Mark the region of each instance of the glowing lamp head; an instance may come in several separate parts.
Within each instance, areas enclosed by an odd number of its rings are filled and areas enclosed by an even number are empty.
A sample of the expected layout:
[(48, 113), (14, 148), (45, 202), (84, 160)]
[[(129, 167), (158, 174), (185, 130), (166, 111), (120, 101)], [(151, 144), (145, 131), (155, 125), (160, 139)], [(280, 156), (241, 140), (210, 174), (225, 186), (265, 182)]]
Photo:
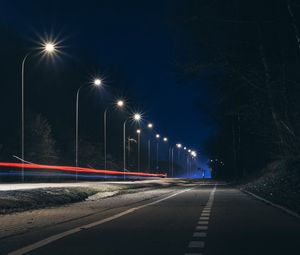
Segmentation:
[(96, 86), (100, 86), (102, 82), (101, 81), (99, 78), (95, 78), (97, 79), (94, 79), (94, 85)]
[(139, 134), (142, 132), (140, 131), (142, 130), (138, 129), (135, 131)]
[(186, 146), (185, 148), (184, 146), (184, 150), (187, 150)]
[(137, 113), (133, 115), (133, 119), (136, 121), (140, 121), (141, 119), (141, 115), (138, 113)]
[(118, 107), (122, 108), (124, 105), (124, 101), (122, 100), (118, 100), (116, 104), (117, 104)]
[(191, 151), (192, 150), (188, 149), (188, 152), (191, 153)]
[(166, 138), (165, 136), (163, 139), (164, 142), (167, 142), (168, 140), (167, 136)]
[(152, 123), (148, 123), (147, 127), (148, 125), (148, 128), (152, 129), (150, 128), (153, 128), (153, 124)]
[(156, 138), (159, 139), (160, 137), (160, 135), (158, 134), (156, 134)]
[(53, 43), (49, 42), (47, 44), (46, 42), (44, 48), (45, 52), (49, 53), (53, 53), (55, 50), (55, 45)]
[(176, 144), (177, 148), (181, 148), (182, 146), (182, 144), (178, 143), (180, 144)]

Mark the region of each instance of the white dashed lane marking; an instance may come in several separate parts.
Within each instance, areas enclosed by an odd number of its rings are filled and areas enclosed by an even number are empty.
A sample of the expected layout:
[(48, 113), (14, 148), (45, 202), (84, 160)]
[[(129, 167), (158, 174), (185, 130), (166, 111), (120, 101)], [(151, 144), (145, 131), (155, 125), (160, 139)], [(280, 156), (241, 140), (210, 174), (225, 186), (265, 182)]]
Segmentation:
[(189, 246), (189, 248), (204, 248), (205, 244), (205, 242), (203, 241), (190, 241)]
[(208, 228), (208, 226), (196, 226), (196, 230), (207, 230)]
[(202, 217), (202, 216), (198, 219), (203, 220), (209, 220), (209, 217)]
[(213, 204), (214, 200), (214, 196), (216, 189), (216, 185), (210, 194), (208, 201), (203, 209), (197, 225), (196, 227), (196, 231), (194, 232), (192, 237), (193, 237), (192, 241), (190, 241), (188, 247), (192, 252), (185, 253), (185, 255), (202, 255), (204, 254), (199, 251), (205, 247), (205, 243), (204, 239), (208, 236), (205, 230), (208, 230), (209, 219), (211, 211), (211, 208)]
[(207, 235), (207, 233), (205, 232), (194, 232), (193, 237), (206, 237)]
[(198, 224), (201, 225), (208, 225), (209, 222), (207, 221), (199, 221)]

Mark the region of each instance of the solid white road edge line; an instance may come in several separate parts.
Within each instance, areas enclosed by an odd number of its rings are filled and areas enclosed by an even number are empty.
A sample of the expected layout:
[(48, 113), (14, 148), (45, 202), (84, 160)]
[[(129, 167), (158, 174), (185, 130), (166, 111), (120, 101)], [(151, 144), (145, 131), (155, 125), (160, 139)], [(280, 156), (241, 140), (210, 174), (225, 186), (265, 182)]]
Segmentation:
[(132, 208), (107, 218), (88, 224), (68, 230), (64, 232), (54, 235), (34, 243), (26, 246), (14, 251), (7, 253), (7, 255), (22, 255), (42, 247), (48, 244), (63, 238), (70, 235), (77, 233), (83, 230), (89, 229), (91, 228), (105, 223), (116, 219), (133, 212), (141, 209), (161, 202), (168, 199), (185, 192), (192, 190), (194, 188), (190, 188), (176, 193), (168, 196), (164, 198), (139, 206)]
[(300, 219), (300, 215), (299, 214), (288, 209), (284, 207), (274, 203), (253, 193), (242, 189), (239, 190), (251, 196), (253, 196), (253, 197), (266, 203), (283, 211), (290, 215), (295, 217), (299, 219)]

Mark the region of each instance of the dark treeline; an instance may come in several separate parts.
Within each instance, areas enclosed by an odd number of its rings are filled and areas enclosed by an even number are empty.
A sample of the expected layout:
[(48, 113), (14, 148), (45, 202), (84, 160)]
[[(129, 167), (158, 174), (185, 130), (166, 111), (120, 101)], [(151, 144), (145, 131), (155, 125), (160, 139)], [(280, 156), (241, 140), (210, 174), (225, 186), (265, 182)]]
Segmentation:
[(213, 1), (201, 0), (185, 1), (179, 13), (176, 13), (176, 22), (180, 37), (180, 47), (184, 50), (177, 63), (186, 76), (195, 79), (205, 79), (218, 95), (218, 100), (212, 98), (217, 106), (218, 114), (212, 113), (219, 128), (219, 132), (215, 139), (208, 142), (207, 147), (211, 157), (222, 159), (226, 166), (219, 169), (218, 174), (223, 177), (241, 177), (259, 170), (269, 162), (280, 159), (295, 157), (299, 155), (300, 105), (300, 6), (297, 0), (277, 0), (269, 1), (251, 0), (239, 1), (235, 0), (225, 1), (217, 0)]

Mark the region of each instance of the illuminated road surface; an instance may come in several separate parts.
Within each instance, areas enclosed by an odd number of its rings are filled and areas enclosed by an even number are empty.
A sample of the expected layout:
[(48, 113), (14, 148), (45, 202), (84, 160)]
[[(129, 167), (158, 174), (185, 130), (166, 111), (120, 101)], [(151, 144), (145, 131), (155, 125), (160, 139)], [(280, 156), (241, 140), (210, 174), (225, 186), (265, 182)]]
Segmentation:
[[(35, 254), (65, 254), (163, 254), (189, 254), (193, 255), (206, 254), (234, 254), (238, 255), (251, 254), (299, 254), (300, 220), (280, 210), (255, 199), (235, 189), (223, 187), (188, 185), (181, 184), (176, 187), (121, 195), (116, 197), (97, 201), (88, 204), (80, 203), (56, 210), (50, 209), (37, 210), (37, 213), (31, 212), (31, 216), (52, 219), (63, 215), (63, 211), (71, 213), (70, 207), (81, 208), (92, 206), (95, 210), (93, 214), (87, 215), (82, 215), (75, 220), (67, 220), (63, 223), (57, 224), (42, 228), (36, 225), (24, 229), (23, 233), (0, 239), (0, 254), (7, 254)], [(20, 214), (13, 216), (7, 216), (5, 222), (13, 218), (22, 222), (30, 213)], [(19, 225), (28, 224), (27, 220)]]

